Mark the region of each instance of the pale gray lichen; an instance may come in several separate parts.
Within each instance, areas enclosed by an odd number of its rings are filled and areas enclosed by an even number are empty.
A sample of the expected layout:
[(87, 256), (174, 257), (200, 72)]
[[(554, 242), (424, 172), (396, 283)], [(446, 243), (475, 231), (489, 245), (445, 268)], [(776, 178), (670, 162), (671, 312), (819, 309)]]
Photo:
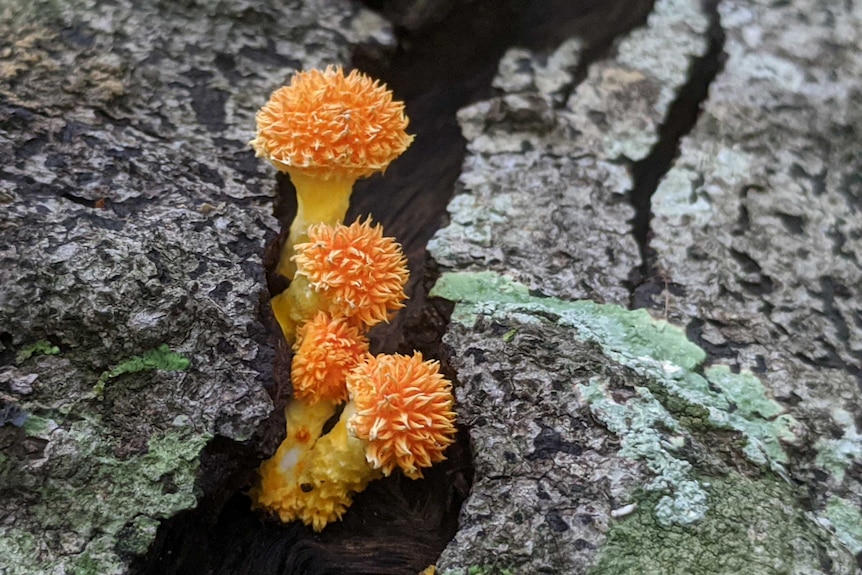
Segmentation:
[(636, 389), (637, 396), (622, 403), (615, 402), (607, 390), (607, 383), (593, 377), (589, 384), (578, 386), (584, 400), (588, 402), (591, 410), (607, 428), (621, 439), (620, 455), (637, 460), (644, 460), (655, 477), (645, 486), (645, 490), (666, 493), (659, 500), (655, 508), (656, 517), (661, 525), (679, 524), (684, 525), (693, 523), (701, 519), (707, 511), (707, 495), (698, 482), (693, 479), (692, 466), (687, 460), (673, 456), (675, 446), (664, 438), (659, 426), (676, 434), (682, 431), (678, 422), (653, 396), (646, 387)]
[(818, 439), (814, 446), (817, 451), (815, 462), (817, 466), (829, 472), (837, 483), (843, 482), (845, 474), (862, 453), (862, 434), (858, 431), (852, 414), (845, 410), (837, 407), (831, 411), (832, 420), (838, 424), (842, 431), (841, 437), (837, 438), (825, 436)]
[(829, 499), (825, 509), (825, 516), (833, 527), (837, 536), (852, 552), (857, 554), (862, 553), (862, 511), (850, 501), (836, 496)]
[[(662, 427), (673, 432), (684, 432), (673, 411), (683, 412), (698, 425), (738, 431), (745, 438), (744, 455), (754, 463), (783, 474), (787, 456), (780, 442), (796, 442), (799, 424), (774, 401), (768, 398), (760, 380), (748, 372), (734, 374), (725, 366), (711, 366), (701, 375), (699, 371), (706, 356), (703, 350), (688, 340), (682, 330), (662, 320), (653, 319), (646, 310), (631, 311), (615, 305), (532, 296), (526, 287), (496, 273), (443, 273), (430, 294), (457, 302), (452, 317), (453, 321), (469, 326), (480, 316), (503, 319), (511, 314), (542, 316), (551, 314), (559, 325), (571, 328), (576, 337), (598, 344), (608, 358), (630, 369), (643, 379), (644, 387), (637, 387), (637, 397), (620, 404), (612, 399), (599, 378), (580, 388), (590, 408), (605, 425), (622, 440), (620, 455), (645, 462), (655, 477), (646, 488), (667, 492), (655, 509), (662, 524), (688, 524), (702, 518), (707, 508), (705, 492), (691, 476), (691, 464), (683, 458), (674, 456), (672, 446), (662, 440), (658, 429)], [(664, 397), (659, 401), (647, 387), (652, 387)], [(661, 402), (675, 404), (670, 412)]]

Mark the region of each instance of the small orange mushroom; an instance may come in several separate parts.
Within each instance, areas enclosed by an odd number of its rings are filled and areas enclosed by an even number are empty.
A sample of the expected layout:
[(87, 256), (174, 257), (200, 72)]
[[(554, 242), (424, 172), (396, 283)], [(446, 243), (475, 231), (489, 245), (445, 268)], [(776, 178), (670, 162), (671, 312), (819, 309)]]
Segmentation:
[(398, 355), (386, 355), (370, 356), (347, 375), (347, 385), (356, 411), (346, 424), (350, 434), (367, 442), (366, 455), (369, 462), (387, 476), (397, 467), (413, 480), (422, 477), (421, 469), (445, 459), (443, 452), (454, 441), (455, 429), (451, 384), (439, 371), (439, 363), (435, 361), (423, 361), (422, 353), (416, 352), (412, 356)]
[(413, 356), (395, 355), (368, 356), (347, 375), (347, 384), (351, 397), (334, 428), (318, 440), (301, 461), (294, 460), (295, 453), (282, 446), (276, 455), (261, 466), (261, 484), (251, 492), (255, 505), (276, 512), (283, 522), (299, 520), (319, 531), (329, 523), (340, 519), (352, 502), (353, 495), (364, 490), (370, 482), (399, 468), (412, 480), (422, 477), (421, 469), (444, 459), (443, 451), (454, 441), (455, 429), (451, 385), (439, 372), (439, 363), (424, 360), (418, 351)]
[(282, 251), (277, 272), (293, 280), (294, 267), (291, 261), (294, 246), (306, 239), (306, 232), (310, 224), (323, 223), (333, 225), (342, 221), (346, 214), (353, 185), (357, 179), (382, 171), (411, 144), (413, 137), (405, 132), (408, 123), (402, 102), (394, 101), (391, 92), (385, 86), (355, 70), (345, 76), (342, 68), (329, 66), (324, 71), (312, 70), (295, 74), (289, 85), (276, 90), (256, 116), (257, 136), (250, 142), (258, 156), (266, 158), (278, 169), (288, 173), (297, 191), (297, 215), (291, 226), (288, 239)]
[(364, 357), (369, 351), (369, 340), (344, 318), (333, 318), (324, 312), (319, 312), (314, 318), (299, 328), (297, 342), (294, 346), (295, 354), (293, 358), (291, 376), (295, 399), (311, 405), (321, 400), (337, 403), (341, 403), (347, 400), (346, 376)]
[(384, 237), (381, 225), (372, 226), (370, 218), (362, 222), (357, 219), (351, 226), (318, 224), (308, 229), (309, 242), (295, 245), (297, 272), (289, 288), (271, 300), (272, 309), (288, 341), (292, 341), (296, 327), (302, 325), (318, 311), (325, 311), (334, 317), (344, 317), (365, 329), (387, 320), (390, 314), (403, 307), (406, 296), (404, 288), (409, 277), (406, 259), (399, 244), (392, 238)]

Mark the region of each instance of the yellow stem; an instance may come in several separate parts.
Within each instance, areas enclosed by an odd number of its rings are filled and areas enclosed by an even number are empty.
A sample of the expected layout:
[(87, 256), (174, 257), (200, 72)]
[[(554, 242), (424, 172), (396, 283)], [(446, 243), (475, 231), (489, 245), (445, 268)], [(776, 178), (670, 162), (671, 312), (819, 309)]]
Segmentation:
[(275, 456), (260, 467), (261, 484), (250, 492), (256, 507), (271, 509), (285, 522), (299, 520), (319, 531), (329, 523), (339, 519), (351, 504), (354, 494), (363, 491), (372, 480), (382, 477), (382, 471), (375, 469), (367, 462), (365, 442), (350, 435), (346, 423), (356, 410), (351, 401), (347, 404), (337, 423), (330, 432), (318, 439), (311, 447), (299, 440), (303, 437), (302, 430), (314, 428), (318, 434), (326, 420), (324, 416), (329, 406), (319, 408), (294, 401), (287, 409), (288, 435)]
[(295, 272), (295, 264), (291, 259), (294, 254), (294, 245), (308, 240), (308, 226), (320, 223), (332, 225), (342, 222), (346, 214), (353, 185), (356, 181), (356, 177), (336, 177), (328, 179), (313, 176), (294, 170), (287, 170), (297, 192), (297, 214), (290, 228), (289, 236), (281, 252), (277, 272), (292, 280)]
[(335, 412), (336, 404), (328, 401), (319, 401), (312, 405), (295, 399), (285, 408), (286, 428), (286, 436), (280, 445), (275, 455), (261, 464), (260, 471), (261, 483), (251, 491), (251, 495), (257, 505), (279, 511), (279, 506), (284, 496), (299, 485), (299, 478), (305, 469), (310, 452), (320, 437), (324, 425)]
[(308, 279), (301, 275), (294, 278), (287, 290), (279, 294), (271, 299), (272, 310), (281, 328), (286, 341), (291, 345), (296, 341), (296, 329), (312, 318), (324, 306), (320, 296), (309, 287)]
[(337, 423), (330, 432), (320, 438), (308, 455), (297, 480), (301, 494), (295, 506), (297, 517), (307, 525), (312, 525), (315, 531), (320, 531), (329, 523), (339, 519), (351, 504), (354, 494), (364, 491), (371, 481), (382, 477), (382, 472), (372, 467), (366, 460), (366, 443), (350, 435), (347, 429), (347, 422), (355, 410), (352, 402), (348, 402)]

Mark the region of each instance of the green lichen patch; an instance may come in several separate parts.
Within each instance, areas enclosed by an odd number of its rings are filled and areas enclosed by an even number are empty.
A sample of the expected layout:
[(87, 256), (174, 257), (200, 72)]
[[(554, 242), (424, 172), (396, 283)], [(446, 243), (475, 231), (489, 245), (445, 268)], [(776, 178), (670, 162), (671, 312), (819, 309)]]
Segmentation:
[(783, 412), (781, 406), (769, 398), (759, 379), (749, 372), (734, 374), (726, 366), (714, 366), (705, 370), (703, 376), (698, 371), (707, 356), (704, 350), (688, 340), (683, 330), (664, 321), (652, 318), (646, 310), (628, 310), (618, 305), (600, 304), (589, 301), (570, 301), (532, 296), (525, 286), (492, 272), (444, 273), (431, 292), (432, 296), (441, 297), (457, 302), (451, 320), (470, 326), (478, 315), (534, 314), (546, 317), (551, 313), (558, 323), (573, 329), (578, 338), (597, 343), (607, 357), (627, 367), (643, 377), (644, 384), (667, 410), (687, 426), (708, 426), (740, 432), (745, 439), (744, 454), (751, 461), (783, 474), (787, 456), (780, 443), (796, 441), (798, 422)]
[(120, 375), (150, 370), (178, 371), (187, 369), (190, 362), (187, 358), (171, 350), (164, 344), (156, 349), (147, 352), (139, 356), (135, 356), (115, 365), (110, 369), (102, 373), (93, 389), (98, 398), (103, 395), (105, 385), (107, 381)]
[[(197, 504), (194, 489), (199, 453), (211, 436), (194, 432), (188, 428), (178, 428), (150, 437), (145, 454), (121, 460), (114, 457), (111, 443), (91, 420), (83, 419), (52, 431), (49, 444), (54, 456), (44, 464), (51, 468), (37, 484), (27, 477), (27, 461), (6, 461), (4, 466), (13, 473), (16, 488), (29, 492), (30, 504), (17, 512), (16, 523), (0, 526), (0, 557), (4, 558), (3, 575), (20, 575), (65, 569), (66, 573), (84, 575), (121, 573), (125, 571), (123, 555), (144, 551), (154, 535), (158, 521)], [(26, 525), (39, 525), (38, 533)]]
[(707, 497), (705, 491), (693, 477), (693, 466), (683, 458), (674, 455), (674, 451), (683, 442), (674, 442), (674, 437), (666, 438), (663, 429), (678, 434), (681, 430), (679, 424), (646, 387), (636, 388), (637, 396), (622, 403), (615, 402), (609, 393), (607, 383), (597, 378), (592, 378), (588, 385), (579, 385), (579, 391), (591, 410), (604, 425), (621, 440), (620, 456), (643, 461), (654, 475), (654, 479), (644, 487), (649, 491), (657, 491), (663, 493), (655, 506), (655, 514), (659, 523), (664, 526), (674, 524), (687, 525), (700, 520), (707, 511)]
[(825, 515), (833, 527), (838, 538), (846, 547), (856, 554), (862, 553), (862, 512), (856, 504), (839, 497), (831, 497), (826, 506)]
[(644, 463), (654, 477), (645, 490), (657, 493), (656, 506), (651, 511), (660, 525), (691, 525), (704, 517), (710, 504), (707, 492), (694, 477), (695, 469), (678, 448), (689, 438), (720, 429), (739, 434), (742, 454), (751, 462), (783, 476), (788, 458), (781, 442), (796, 442), (798, 423), (768, 396), (760, 380), (750, 372), (732, 373), (727, 366), (713, 366), (700, 371), (707, 354), (687, 338), (683, 330), (664, 321), (654, 319), (644, 310), (631, 311), (617, 305), (598, 304), (590, 301), (567, 301), (530, 295), (526, 287), (494, 273), (476, 273), (447, 273), (440, 278), (430, 295), (456, 301), (452, 320), (470, 327), (481, 314), (506, 325), (506, 318), (517, 317), (521, 322), (550, 320), (572, 330), (574, 337), (597, 344), (608, 359), (626, 367), (637, 375), (641, 385), (635, 386), (635, 396), (617, 402), (608, 388), (608, 383), (598, 378), (579, 386), (581, 396), (594, 415), (621, 440), (620, 455)]
[(60, 353), (60, 348), (45, 340), (42, 340), (23, 348), (16, 354), (16, 364), (20, 365), (32, 357), (40, 355), (56, 355)]
[(768, 465), (775, 471), (782, 473), (788, 458), (780, 442), (795, 443), (799, 438), (798, 430), (800, 425), (791, 415), (783, 413), (783, 409), (777, 402), (768, 398), (760, 380), (750, 372), (732, 373), (727, 366), (713, 366), (705, 370), (706, 379), (716, 388), (720, 390), (722, 399), (727, 402), (728, 407), (723, 409), (715, 408), (710, 410), (710, 422), (719, 427), (733, 429), (740, 432), (748, 439), (743, 451), (748, 459), (760, 465)]
[(597, 562), (589, 575), (619, 575), (637, 573), (660, 573), (668, 575), (737, 575), (741, 573), (755, 573), (759, 575), (802, 574), (827, 572), (850, 575), (856, 572), (854, 556), (837, 549), (829, 534), (794, 504), (796, 497), (791, 487), (782, 481), (768, 476), (755, 480), (733, 474), (722, 478), (700, 479), (710, 499), (709, 510), (701, 521), (687, 526), (663, 526), (652, 511), (661, 495), (648, 493), (635, 512), (612, 525)]
[(57, 423), (52, 419), (34, 415), (30, 415), (24, 424), (23, 428), (27, 436), (34, 437), (41, 439), (48, 440), (51, 432), (57, 428)]
[(620, 306), (583, 301), (569, 302), (557, 299), (532, 296), (525, 286), (492, 272), (443, 273), (429, 295), (458, 302), (452, 316), (452, 320), (467, 325), (480, 313), (493, 313), (497, 310), (506, 311), (544, 312), (559, 315), (562, 323), (578, 328), (585, 340), (597, 342), (609, 351), (631, 358), (649, 357), (658, 362), (667, 362), (685, 369), (693, 369), (704, 361), (706, 353), (688, 340), (679, 328), (663, 321), (653, 319), (646, 310), (629, 311)]

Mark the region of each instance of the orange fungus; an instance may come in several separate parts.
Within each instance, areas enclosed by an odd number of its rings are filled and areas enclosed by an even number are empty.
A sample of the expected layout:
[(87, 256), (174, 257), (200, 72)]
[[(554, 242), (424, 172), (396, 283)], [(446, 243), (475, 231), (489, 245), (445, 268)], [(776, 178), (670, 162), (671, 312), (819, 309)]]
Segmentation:
[(312, 290), (320, 294), (326, 303), (328, 312), (337, 317), (347, 317), (368, 327), (387, 320), (389, 313), (404, 307), (403, 301), (406, 297), (404, 290), (409, 275), (407, 263), (399, 244), (392, 238), (384, 237), (382, 228), (379, 224), (372, 227), (369, 218), (364, 223), (358, 220), (349, 226), (341, 224), (334, 226), (322, 224), (311, 226), (308, 231), (309, 242), (295, 245), (296, 254), (294, 258), (297, 268), (297, 275), (306, 277)]
[(348, 375), (347, 384), (355, 410), (347, 425), (350, 433), (356, 437), (367, 442), (366, 458), (374, 467), (382, 470), (388, 476), (395, 467), (400, 467), (407, 476), (414, 479), (422, 477), (421, 468), (445, 459), (443, 452), (454, 440), (455, 428), (451, 384), (439, 372), (439, 362), (423, 360), (421, 353), (415, 352), (413, 356), (397, 355), (369, 356)]
[(344, 318), (333, 318), (323, 312), (318, 312), (316, 316), (299, 328), (297, 342), (294, 346), (295, 354), (292, 363), (292, 378), (295, 397), (310, 404), (323, 400), (339, 403), (347, 400), (347, 393), (345, 382), (347, 374), (368, 353), (369, 343), (366, 337), (362, 334)]

